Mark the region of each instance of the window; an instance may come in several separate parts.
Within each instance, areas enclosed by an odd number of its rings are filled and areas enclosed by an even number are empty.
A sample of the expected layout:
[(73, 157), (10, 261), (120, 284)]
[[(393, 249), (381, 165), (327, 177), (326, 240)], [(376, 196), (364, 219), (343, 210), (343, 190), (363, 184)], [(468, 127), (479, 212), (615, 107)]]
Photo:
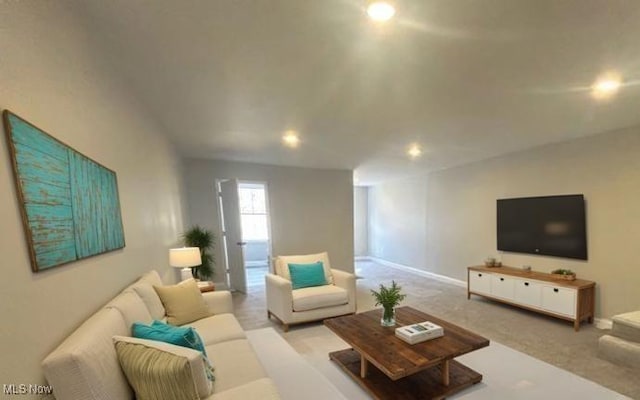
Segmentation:
[(239, 198), (242, 228), (243, 240), (268, 240), (267, 218), (265, 192), (264, 186), (260, 184), (241, 184), (239, 188)]

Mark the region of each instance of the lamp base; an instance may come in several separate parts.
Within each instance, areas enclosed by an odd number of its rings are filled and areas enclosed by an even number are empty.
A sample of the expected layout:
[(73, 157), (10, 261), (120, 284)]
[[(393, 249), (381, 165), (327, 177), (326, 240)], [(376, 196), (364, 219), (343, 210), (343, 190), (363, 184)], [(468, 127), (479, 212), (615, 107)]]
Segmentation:
[(193, 278), (191, 268), (187, 267), (180, 269), (181, 277), (181, 281), (182, 281)]

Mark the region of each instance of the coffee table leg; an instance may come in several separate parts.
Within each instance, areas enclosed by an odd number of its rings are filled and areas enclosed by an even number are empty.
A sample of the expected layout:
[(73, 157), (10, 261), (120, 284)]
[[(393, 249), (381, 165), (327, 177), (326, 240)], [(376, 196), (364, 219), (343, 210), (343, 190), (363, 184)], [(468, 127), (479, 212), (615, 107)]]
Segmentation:
[(361, 355), (361, 369), (360, 374), (361, 378), (365, 378), (367, 376), (368, 370), (368, 362), (365, 357)]
[(442, 364), (442, 381), (445, 386), (448, 386), (450, 382), (449, 367), (449, 360), (445, 360)]

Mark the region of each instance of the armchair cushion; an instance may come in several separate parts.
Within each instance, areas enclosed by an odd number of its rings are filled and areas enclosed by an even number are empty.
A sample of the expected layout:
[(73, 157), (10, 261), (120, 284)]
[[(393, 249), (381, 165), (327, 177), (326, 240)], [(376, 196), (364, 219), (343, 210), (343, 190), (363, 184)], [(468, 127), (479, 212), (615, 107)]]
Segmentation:
[(325, 285), (323, 286), (319, 286), (297, 289), (292, 291), (293, 301), (293, 310), (297, 312), (301, 311), (305, 311), (347, 304), (349, 300), (348, 291), (335, 285)]
[(275, 260), (275, 270), (276, 274), (290, 281), (291, 279), (289, 271), (288, 264), (308, 264), (315, 263), (319, 261), (322, 262), (327, 284), (334, 284), (328, 253), (326, 252), (321, 253), (306, 255), (278, 256)]

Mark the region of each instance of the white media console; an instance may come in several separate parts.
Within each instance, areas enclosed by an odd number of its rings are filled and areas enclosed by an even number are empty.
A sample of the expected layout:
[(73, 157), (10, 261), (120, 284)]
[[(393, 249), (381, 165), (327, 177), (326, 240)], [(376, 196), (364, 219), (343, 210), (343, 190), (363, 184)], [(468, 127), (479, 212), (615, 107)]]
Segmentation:
[(474, 266), (468, 268), (468, 298), (473, 294), (487, 298), (574, 322), (574, 329), (578, 332), (581, 321), (586, 320), (591, 324), (594, 318), (595, 292), (595, 282), (579, 279), (572, 281), (555, 279), (550, 274), (532, 271), (526, 271), (505, 266), (498, 267)]

